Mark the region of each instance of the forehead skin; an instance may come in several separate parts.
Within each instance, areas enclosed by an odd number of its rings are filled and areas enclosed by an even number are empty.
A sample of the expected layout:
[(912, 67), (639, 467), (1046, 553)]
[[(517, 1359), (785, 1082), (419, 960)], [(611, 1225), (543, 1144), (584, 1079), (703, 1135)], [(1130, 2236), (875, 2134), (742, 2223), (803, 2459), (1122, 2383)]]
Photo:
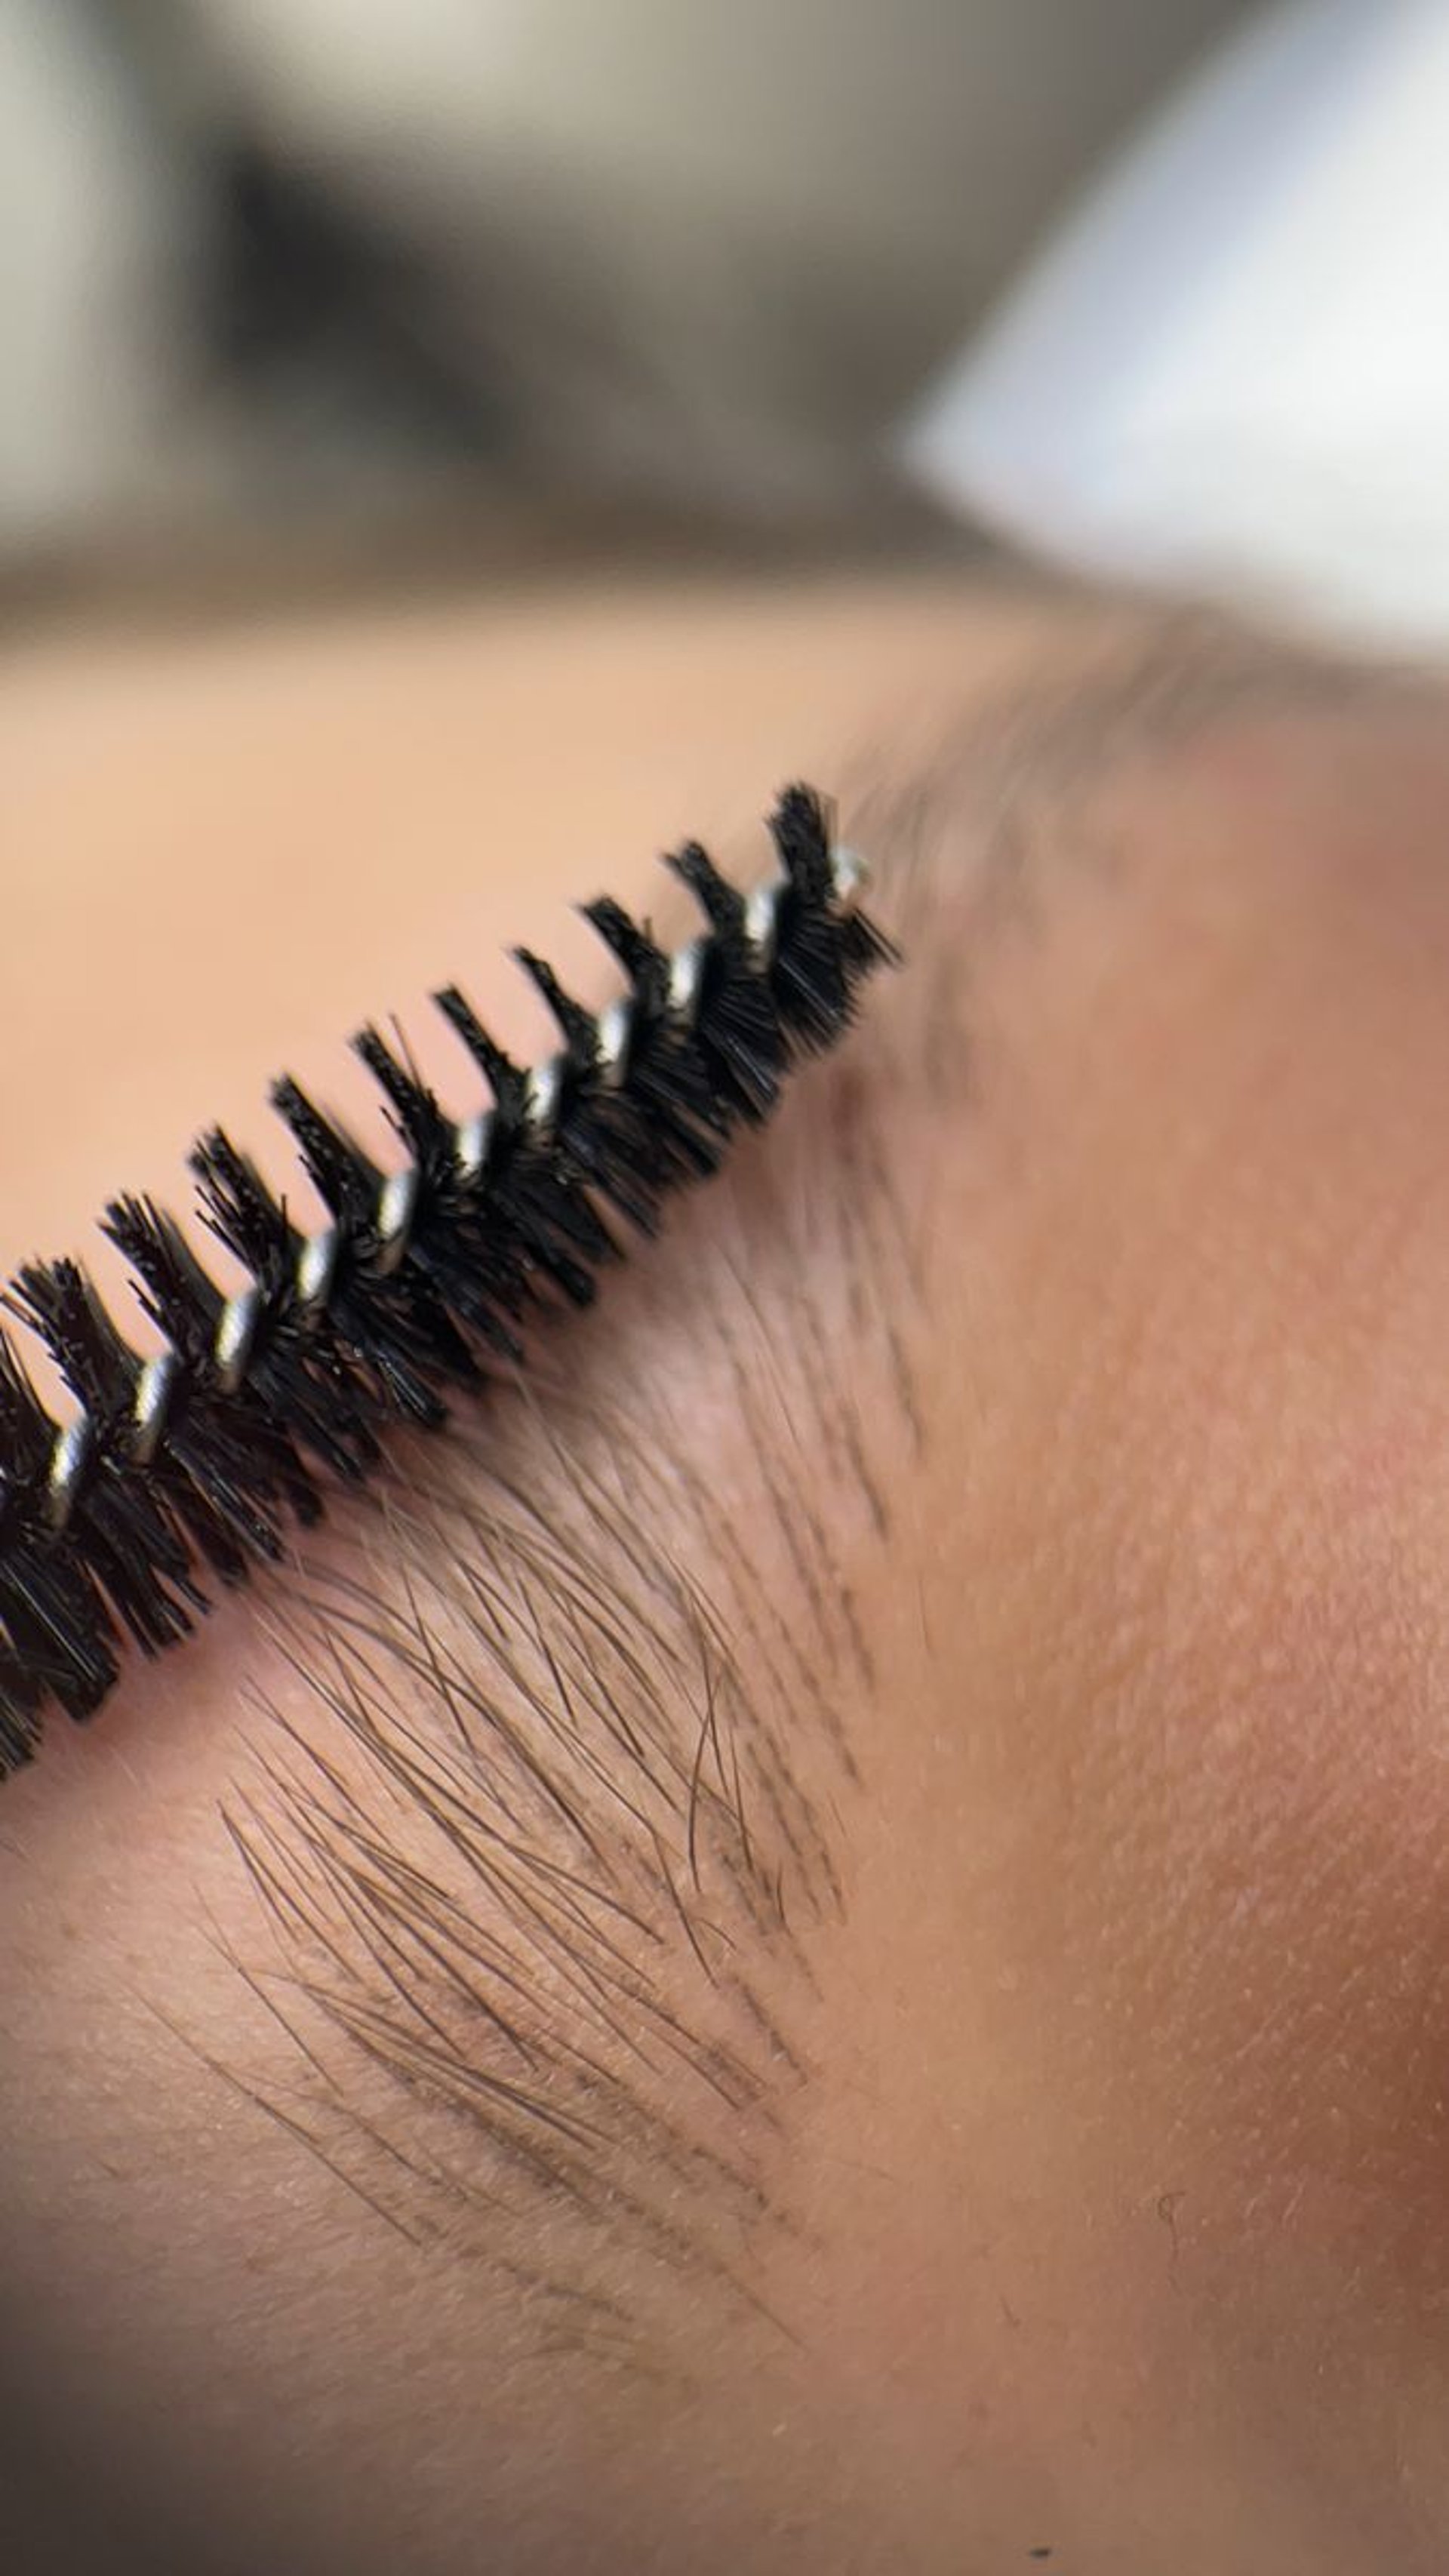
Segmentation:
[[(163, 1183), (177, 1121), (254, 1092), (273, 1055), (455, 969), (449, 941), (549, 940), (549, 901), (641, 887), (629, 846), (739, 818), (741, 783), (853, 759), (868, 784), (861, 827), (921, 849), (921, 873), (889, 898), (929, 944), (876, 1004), (858, 1062), (895, 1068), (898, 1214), (917, 1257), (906, 1335), (924, 1431), (914, 1449), (867, 1380), (891, 1508), (885, 1545), (847, 1520), (840, 1544), (873, 1672), (847, 1712), (861, 1784), (839, 1816), (848, 1903), (813, 1943), (787, 2149), (800, 2228), (771, 2255), (772, 2327), (668, 2294), (651, 2379), (577, 2354), (515, 2371), (496, 2282), (475, 2266), (444, 2278), (224, 2080), (237, 1983), (210, 1940), (240, 1901), (216, 1806), (249, 1728), (238, 1677), (279, 1683), (253, 1615), (233, 1610), (171, 1671), (142, 1677), (87, 1740), (56, 1728), (34, 1773), (0, 1792), (5, 2416), (36, 2491), (26, 2547), (63, 2565), (77, 2458), (149, 2565), (472, 2568), (1016, 2566), (1034, 2547), (1103, 2576), (1437, 2569), (1447, 2537), (1443, 1663), (1449, 1558), (1449, 1203), (1436, 1107), (1449, 1090), (1449, 749), (1437, 697), (1260, 686), (1177, 728), (1114, 720), (1113, 670), (1150, 674), (1158, 643), (1107, 612), (868, 595), (579, 617), (557, 634), (505, 616), (375, 635), (34, 663), (13, 675), (7, 751), (31, 932), (66, 963), (76, 1040), (63, 1117), (36, 1102), (16, 1053), (7, 1253), (64, 1241), (119, 1176)], [(96, 1067), (121, 1046), (115, 942), (61, 933), (43, 887), (94, 864), (98, 917), (141, 847), (153, 852), (152, 921), (185, 915), (175, 1019), (151, 938), (126, 952), (154, 983), (118, 1096)], [(681, 1309), (648, 1355), (732, 1480), (748, 1466)], [(342, 833), (363, 898), (331, 941), (339, 878), (307, 874), (274, 972), (256, 918), (298, 874), (302, 835)], [(468, 883), (481, 679), (511, 698), (481, 793), (489, 886)], [(701, 1200), (661, 1261), (717, 1260), (728, 1219)], [(234, 976), (193, 997), (259, 849)], [(430, 856), (397, 928), (398, 852), (413, 833)], [(16, 1031), (39, 1043), (32, 978), (14, 966)], [(922, 797), (912, 728), (947, 742)], [(1018, 717), (1049, 686), (1080, 720)], [(579, 741), (578, 762), (539, 777), (545, 744)], [(643, 1333), (627, 1290), (599, 1332)]]

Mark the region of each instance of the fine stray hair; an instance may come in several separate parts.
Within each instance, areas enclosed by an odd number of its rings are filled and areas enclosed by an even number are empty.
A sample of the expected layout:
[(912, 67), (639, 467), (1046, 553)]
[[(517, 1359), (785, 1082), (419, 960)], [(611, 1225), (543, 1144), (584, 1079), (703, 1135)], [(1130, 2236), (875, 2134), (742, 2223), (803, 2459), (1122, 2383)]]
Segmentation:
[(461, 1122), (448, 1116), (407, 1059), (369, 1025), (351, 1043), (379, 1086), (408, 1161), (390, 1175), (288, 1076), (270, 1090), (330, 1222), (304, 1235), (252, 1162), (218, 1129), (192, 1150), (201, 1221), (243, 1266), (247, 1284), (228, 1296), (174, 1218), (146, 1198), (116, 1198), (102, 1227), (130, 1264), (140, 1305), (164, 1338), (161, 1353), (143, 1360), (74, 1259), (26, 1264), (2, 1303), (49, 1350), (80, 1410), (64, 1425), (45, 1407), (12, 1341), (0, 1334), (0, 1775), (32, 1755), (48, 1705), (87, 1719), (115, 1687), (127, 1639), (149, 1656), (185, 1639), (208, 1604), (202, 1572), (231, 1587), (283, 1552), (285, 1526), (319, 1519), (326, 1484), (358, 1485), (378, 1471), (390, 1422), (437, 1428), (448, 1418), (445, 1393), (522, 1359), (521, 1327), (541, 1308), (588, 1304), (602, 1266), (624, 1249), (611, 1217), (648, 1236), (673, 1188), (715, 1172), (736, 1129), (765, 1120), (793, 1063), (833, 1045), (851, 1022), (861, 981), (896, 952), (858, 904), (862, 864), (834, 843), (830, 809), (811, 787), (784, 790), (769, 821), (779, 872), (746, 897), (694, 842), (666, 858), (704, 918), (700, 933), (670, 955), (611, 898), (586, 903), (582, 912), (624, 973), (623, 995), (597, 1013), (572, 1000), (540, 957), (514, 952), (558, 1024), (560, 1050), (529, 1070), (508, 1060), (455, 985), (434, 998), (489, 1084), (489, 1106)]

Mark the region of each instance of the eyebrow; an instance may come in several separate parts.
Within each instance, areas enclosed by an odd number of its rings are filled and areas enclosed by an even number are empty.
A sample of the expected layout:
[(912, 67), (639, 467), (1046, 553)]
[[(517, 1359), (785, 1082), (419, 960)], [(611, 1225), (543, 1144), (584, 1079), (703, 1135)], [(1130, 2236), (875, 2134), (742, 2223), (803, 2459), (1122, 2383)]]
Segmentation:
[[(924, 1311), (918, 1207), (901, 1201), (894, 1139), (928, 1095), (949, 1129), (976, 1100), (967, 979), (1022, 890), (1022, 815), (1069, 812), (1092, 782), (1245, 717), (1375, 698), (1386, 683), (1194, 618), (1138, 628), (1086, 678), (1069, 668), (1004, 693), (905, 782), (865, 760), (860, 830), (899, 855), (887, 907), (908, 949), (910, 1002), (786, 1111), (779, 1128), (630, 1285), (626, 1312), (586, 1326), (577, 1367), (503, 1387), (448, 1452), (408, 1444), (389, 1483), (263, 1612), (284, 1682), (259, 1704), (223, 1808), (224, 1831), (253, 1897), (248, 1930), (224, 1945), (246, 2002), (222, 2076), (283, 2124), (380, 2223), (496, 2272), (547, 2343), (639, 2357), (649, 2334), (632, 2285), (642, 2273), (709, 2282), (722, 2303), (768, 2308), (769, 2246), (804, 2219), (789, 2194), (790, 2107), (816, 2071), (812, 2005), (816, 1945), (847, 1910), (860, 1759), (851, 1716), (880, 1685), (846, 1568), (890, 1539), (893, 1497), (931, 1427), (914, 1355)], [(673, 1380), (704, 1361), (711, 1402), (691, 1409)], [(531, 2214), (548, 2257), (520, 2259), (512, 2224)], [(715, 1455), (701, 1422), (732, 1423), (730, 1455)]]
[[(812, 1939), (844, 1909), (838, 1817), (858, 1778), (849, 1711), (873, 1685), (872, 1657), (844, 1566), (857, 1541), (879, 1547), (891, 1524), (885, 1448), (918, 1438), (921, 1412), (904, 1327), (920, 1284), (890, 1201), (864, 1184), (882, 1141), (871, 1083), (828, 1084), (803, 1099), (734, 1187), (701, 1206), (565, 1378), (507, 1386), (446, 1451), (414, 1442), (393, 1479), (266, 1614), (284, 1684), (258, 1705), (222, 1820), (254, 1899), (254, 1934), (227, 1949), (257, 2015), (258, 2065), (228, 2071), (400, 2231), (496, 2264), (500, 2211), (548, 2210), (554, 2310), (581, 2336), (625, 2337), (622, 2312), (602, 2326), (570, 2295), (602, 2232), (750, 2304), (763, 2294), (739, 2247), (791, 2221), (774, 2179), (785, 2102), (809, 2071), (798, 1999), (810, 1989)], [(705, 1414), (737, 1425), (729, 1456), (712, 1457), (670, 1379), (684, 1356)], [(279, 2089), (268, 2029), (287, 2037), (287, 2081)]]

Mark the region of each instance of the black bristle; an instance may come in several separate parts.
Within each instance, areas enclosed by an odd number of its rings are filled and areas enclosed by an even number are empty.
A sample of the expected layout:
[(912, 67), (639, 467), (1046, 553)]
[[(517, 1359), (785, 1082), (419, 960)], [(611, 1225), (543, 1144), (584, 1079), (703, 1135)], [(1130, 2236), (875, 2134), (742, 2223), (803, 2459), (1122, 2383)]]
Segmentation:
[(205, 1223), (221, 1243), (236, 1256), (269, 1301), (285, 1293), (294, 1266), (299, 1238), (280, 1202), (272, 1195), (251, 1160), (238, 1151), (222, 1130), (212, 1130), (195, 1144), (188, 1161), (199, 1183), (199, 1201)]
[(395, 1134), (406, 1144), (423, 1175), (441, 1185), (445, 1182), (453, 1159), (455, 1131), (430, 1089), (423, 1083), (412, 1064), (389, 1047), (377, 1029), (369, 1025), (354, 1035), (350, 1046), (383, 1092)]
[(784, 1028), (797, 1048), (820, 1053), (838, 1040), (853, 1017), (857, 987), (869, 971), (896, 958), (892, 944), (862, 914), (837, 914), (828, 901), (832, 878), (832, 844), (829, 812), (823, 800), (809, 787), (793, 786), (784, 792), (769, 825), (785, 877), (778, 910), (776, 951), (770, 971), (771, 990)]
[(832, 841), (831, 818), (824, 799), (811, 788), (796, 783), (783, 791), (768, 827), (791, 889), (799, 901), (818, 914), (827, 910), (832, 886)]
[(102, 1220), (102, 1231), (128, 1262), (138, 1284), (138, 1302), (172, 1347), (192, 1369), (203, 1366), (212, 1347), (224, 1297), (174, 1220), (149, 1200), (127, 1195), (110, 1203)]
[(374, 1217), (382, 1175), (371, 1159), (339, 1123), (318, 1110), (294, 1078), (285, 1075), (271, 1085), (268, 1098), (290, 1131), (302, 1164), (332, 1218), (343, 1226), (367, 1233)]
[(409, 1151), (419, 1177), (419, 1212), (410, 1236), (407, 1259), (444, 1311), (449, 1311), (494, 1354), (516, 1365), (522, 1359), (522, 1344), (509, 1326), (523, 1314), (529, 1293), (526, 1272), (516, 1250), (496, 1227), (481, 1234), (475, 1223), (474, 1195), (458, 1165), (457, 1130), (411, 1064), (390, 1048), (375, 1028), (367, 1027), (352, 1039), (353, 1049), (383, 1091), (396, 1134)]
[(406, 1053), (369, 1025), (353, 1038), (409, 1165), (392, 1183), (366, 1148), (287, 1076), (270, 1093), (331, 1228), (313, 1243), (249, 1158), (215, 1129), (192, 1149), (199, 1222), (242, 1268), (243, 1288), (229, 1297), (182, 1226), (145, 1197), (117, 1197), (102, 1228), (129, 1265), (138, 1304), (164, 1345), (149, 1363), (117, 1326), (81, 1265), (67, 1260), (26, 1264), (0, 1303), (49, 1352), (80, 1412), (64, 1438), (11, 1341), (0, 1331), (0, 1775), (31, 1757), (48, 1705), (80, 1720), (93, 1715), (119, 1679), (125, 1641), (151, 1655), (181, 1640), (207, 1606), (203, 1574), (231, 1587), (286, 1550), (289, 1530), (319, 1518), (326, 1483), (355, 1484), (381, 1465), (389, 1424), (440, 1425), (451, 1391), (476, 1383), (492, 1361), (519, 1362), (529, 1317), (593, 1299), (599, 1271), (621, 1251), (610, 1217), (648, 1234), (673, 1190), (718, 1168), (732, 1131), (766, 1118), (796, 1057), (830, 1045), (851, 1022), (861, 981), (896, 952), (870, 921), (837, 902), (829, 809), (810, 788), (788, 788), (770, 823), (781, 871), (770, 936), (751, 946), (749, 906), (696, 842), (666, 862), (697, 902), (707, 927), (681, 979), (650, 933), (608, 897), (581, 908), (624, 976), (625, 996), (607, 1026), (565, 990), (548, 962), (526, 949), (514, 953), (556, 1022), (562, 1047), (546, 1076), (532, 1077), (495, 1044), (457, 985), (434, 998), (489, 1087), (485, 1118), (461, 1127), (444, 1111)]
[(439, 1428), (448, 1415), (443, 1388), (471, 1384), (480, 1373), (473, 1353), (444, 1304), (425, 1266), (407, 1252), (399, 1272), (383, 1275), (378, 1266), (382, 1251), (377, 1220), (384, 1175), (340, 1124), (319, 1110), (289, 1076), (273, 1084), (270, 1100), (291, 1130), (304, 1166), (340, 1234), (334, 1278), (327, 1299), (325, 1333), (347, 1367), (381, 1392), (381, 1416), (396, 1415), (426, 1427)]
[(149, 1480), (132, 1472), (127, 1433), (140, 1367), (81, 1268), (71, 1260), (23, 1267), (5, 1301), (11, 1312), (37, 1332), (89, 1417), (93, 1442), (66, 1533), (69, 1545), (142, 1651), (153, 1653), (187, 1633), (205, 1598), (192, 1579), (192, 1554)]
[(34, 1332), (55, 1360), (69, 1388), (101, 1425), (129, 1411), (139, 1366), (79, 1265), (71, 1259), (25, 1264), (2, 1300), (9, 1313)]
[(575, 1180), (599, 1194), (645, 1236), (657, 1231), (660, 1198), (667, 1187), (688, 1175), (677, 1168), (677, 1149), (666, 1127), (651, 1115), (632, 1087), (609, 1088), (601, 1081), (598, 1019), (565, 992), (550, 965), (522, 948), (514, 953), (553, 1014), (565, 1042), (560, 1070), (561, 1094), (555, 1116), (558, 1145)]
[(54, 1439), (54, 1427), (9, 1337), (0, 1330), (0, 1517), (8, 1512), (13, 1498), (28, 1496), (48, 1470)]
[(689, 842), (676, 852), (665, 854), (664, 863), (691, 891), (715, 934), (730, 940), (743, 939), (746, 916), (746, 900), (721, 874), (701, 844)]
[(714, 932), (705, 956), (695, 1027), (696, 1040), (714, 1090), (736, 1116), (760, 1124), (775, 1109), (786, 1058), (783, 1030), (769, 989), (753, 967), (746, 931), (745, 899), (724, 879), (699, 843), (691, 843), (665, 858), (665, 865), (690, 889)]
[(586, 1079), (596, 1068), (598, 1056), (598, 1032), (595, 1017), (566, 992), (551, 965), (526, 947), (516, 947), (511, 954), (543, 998), (563, 1034), (569, 1073), (576, 1079)]
[(587, 902), (579, 908), (625, 970), (636, 1007), (651, 1021), (663, 1014), (667, 998), (669, 969), (666, 954), (613, 898), (600, 897)]
[(451, 985), (434, 994), (435, 1005), (463, 1042), (489, 1083), (499, 1130), (511, 1136), (522, 1126), (527, 1099), (527, 1075), (493, 1040), (459, 987)]
[(357, 1482), (374, 1470), (380, 1459), (368, 1389), (326, 1331), (314, 1332), (298, 1309), (295, 1280), (303, 1239), (252, 1164), (220, 1131), (213, 1131), (194, 1148), (190, 1160), (199, 1182), (199, 1200), (204, 1223), (247, 1269), (262, 1296), (262, 1311), (246, 1382), (267, 1417), (341, 1482)]
[(274, 1560), (282, 1554), (282, 1522), (287, 1515), (306, 1523), (321, 1511), (316, 1487), (286, 1434), (262, 1412), (249, 1379), (230, 1394), (220, 1386), (213, 1352), (224, 1297), (173, 1219), (149, 1201), (124, 1197), (107, 1208), (102, 1229), (129, 1262), (137, 1282), (139, 1302), (182, 1364), (189, 1401), (177, 1410), (171, 1436), (148, 1470), (161, 1487), (168, 1507), (209, 1569), (230, 1588), (244, 1579), (250, 1562)]
[(601, 898), (583, 907), (584, 914), (626, 973), (635, 1022), (627, 1072), (631, 1093), (668, 1136), (684, 1176), (705, 1177), (718, 1166), (720, 1142), (728, 1135), (733, 1119), (732, 1106), (719, 1097), (693, 1033), (674, 1026), (667, 1012), (669, 962), (653, 940), (613, 899)]
[(14, 1767), (33, 1751), (43, 1707), (51, 1699), (75, 1719), (91, 1714), (113, 1685), (118, 1673), (115, 1633), (104, 1602), (68, 1545), (55, 1542), (46, 1522), (45, 1495), (56, 1430), (11, 1343), (0, 1335), (0, 1621), (6, 1642), (0, 1654), (0, 1770)]
[(735, 1114), (751, 1123), (762, 1123), (777, 1105), (784, 1060), (780, 1023), (770, 996), (747, 963), (724, 942), (706, 960), (697, 1023), (700, 1050), (720, 1097), (730, 1102)]
[(434, 996), (436, 1005), (484, 1072), (493, 1095), (494, 1125), (489, 1158), (490, 1205), (504, 1240), (514, 1239), (531, 1284), (551, 1284), (573, 1305), (590, 1304), (596, 1289), (591, 1267), (607, 1262), (618, 1248), (569, 1171), (552, 1151), (529, 1137), (526, 1120), (528, 1077), (495, 1045), (458, 987), (448, 987)]
[(772, 992), (783, 1024), (796, 1044), (812, 1052), (831, 1045), (847, 1023), (852, 1005), (852, 980), (845, 949), (847, 923), (833, 914), (826, 900), (831, 882), (831, 850), (828, 819), (821, 800), (808, 789), (794, 786), (783, 794), (770, 825), (785, 879), (779, 898), (775, 955), (771, 967)]

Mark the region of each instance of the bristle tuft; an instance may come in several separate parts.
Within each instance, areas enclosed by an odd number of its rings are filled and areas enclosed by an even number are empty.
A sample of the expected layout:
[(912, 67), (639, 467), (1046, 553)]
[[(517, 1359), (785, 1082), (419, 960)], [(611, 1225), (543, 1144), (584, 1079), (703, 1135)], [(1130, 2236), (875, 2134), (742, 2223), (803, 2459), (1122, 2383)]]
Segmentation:
[(795, 1062), (834, 1043), (852, 1021), (862, 981), (897, 952), (853, 901), (858, 867), (833, 847), (831, 810), (813, 789), (788, 787), (770, 820), (780, 877), (747, 901), (695, 842), (665, 861), (698, 905), (704, 928), (674, 957), (610, 897), (581, 908), (624, 980), (616, 1001), (594, 1013), (568, 993), (547, 961), (523, 948), (514, 957), (558, 1027), (559, 1052), (529, 1071), (507, 1058), (456, 985), (435, 995), (436, 1006), (487, 1083), (488, 1101), (471, 1119), (452, 1120), (398, 1043), (368, 1025), (353, 1038), (406, 1163), (389, 1172), (289, 1075), (269, 1095), (329, 1222), (312, 1234), (221, 1129), (205, 1133), (191, 1153), (199, 1224), (243, 1271), (243, 1285), (228, 1293), (187, 1231), (148, 1198), (120, 1195), (106, 1208), (101, 1229), (128, 1263), (138, 1308), (163, 1341), (153, 1358), (134, 1347), (74, 1260), (27, 1263), (0, 1300), (13, 1321), (48, 1352), (78, 1409), (63, 1423), (42, 1402), (13, 1340), (0, 1331), (0, 1775), (32, 1756), (47, 1706), (87, 1719), (116, 1685), (127, 1643), (151, 1655), (185, 1638), (208, 1605), (206, 1578), (230, 1588), (285, 1551), (288, 1529), (319, 1518), (327, 1485), (354, 1485), (380, 1468), (390, 1424), (442, 1425), (454, 1392), (523, 1359), (529, 1318), (593, 1300), (599, 1274), (633, 1236), (653, 1234), (671, 1193), (717, 1170), (733, 1133), (768, 1117)]

